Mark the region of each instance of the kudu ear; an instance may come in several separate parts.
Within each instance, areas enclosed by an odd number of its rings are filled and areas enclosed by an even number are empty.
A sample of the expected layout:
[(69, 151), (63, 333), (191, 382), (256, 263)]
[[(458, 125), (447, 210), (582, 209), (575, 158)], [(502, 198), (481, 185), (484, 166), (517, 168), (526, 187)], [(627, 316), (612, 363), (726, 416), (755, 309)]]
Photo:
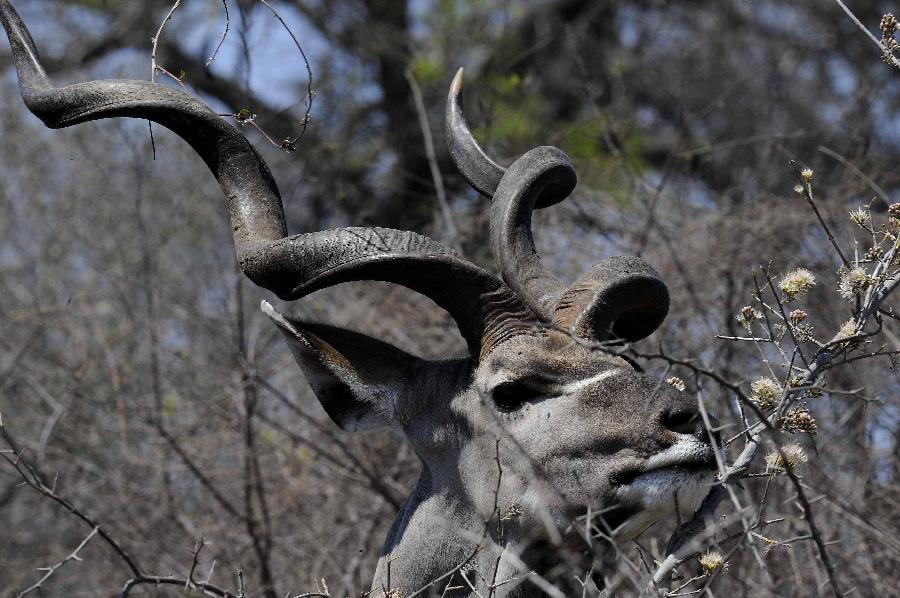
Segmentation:
[(262, 301), (262, 311), (272, 319), (286, 339), (293, 354), (322, 405), (332, 420), (346, 431), (362, 431), (394, 426), (397, 402), (419, 359), (389, 344), (359, 333), (328, 325), (307, 323), (289, 319), (278, 313), (268, 302)]

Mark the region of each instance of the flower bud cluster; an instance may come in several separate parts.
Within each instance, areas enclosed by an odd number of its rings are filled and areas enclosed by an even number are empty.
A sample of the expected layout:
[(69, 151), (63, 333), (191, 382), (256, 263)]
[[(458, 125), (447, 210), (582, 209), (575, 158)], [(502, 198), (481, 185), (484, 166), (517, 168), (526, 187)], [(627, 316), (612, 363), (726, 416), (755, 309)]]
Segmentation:
[(780, 288), (784, 294), (786, 302), (794, 299), (799, 295), (808, 291), (817, 283), (814, 274), (806, 268), (798, 268), (783, 277), (779, 284)]
[(882, 34), (881, 44), (884, 52), (884, 61), (889, 65), (897, 66), (896, 58), (893, 54), (900, 46), (894, 36), (900, 26), (900, 24), (893, 14), (889, 13), (882, 17), (879, 28)]
[(782, 429), (788, 432), (805, 432), (811, 434), (817, 434), (817, 424), (815, 419), (807, 408), (803, 406), (797, 406), (784, 415), (780, 421)]
[(807, 462), (808, 458), (804, 450), (799, 444), (791, 443), (781, 447), (781, 450), (773, 450), (767, 454), (765, 460), (768, 472), (773, 476), (782, 473), (788, 469), (795, 471), (801, 465)]
[(750, 400), (758, 406), (760, 410), (765, 411), (773, 409), (781, 397), (783, 390), (781, 386), (778, 382), (771, 378), (766, 377), (756, 380), (751, 383), (751, 389)]

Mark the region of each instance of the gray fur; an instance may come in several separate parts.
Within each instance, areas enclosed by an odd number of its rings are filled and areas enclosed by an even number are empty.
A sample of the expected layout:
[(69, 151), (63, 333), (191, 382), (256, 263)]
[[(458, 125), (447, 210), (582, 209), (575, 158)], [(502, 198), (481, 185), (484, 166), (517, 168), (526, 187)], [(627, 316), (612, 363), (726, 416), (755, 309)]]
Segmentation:
[[(543, 579), (527, 575), (522, 582), (503, 585), (499, 596), (547, 595), (537, 584), (550, 583), (559, 586), (564, 596), (573, 591), (568, 573), (607, 566), (594, 557), (585, 560), (587, 545), (578, 516), (620, 505), (635, 512), (619, 527), (618, 534), (634, 535), (652, 523), (673, 514), (676, 502), (684, 515), (698, 508), (712, 481), (713, 453), (692, 401), (655, 378), (638, 373), (625, 360), (574, 342), (568, 335), (552, 332), (538, 335), (521, 335), (501, 343), (483, 360), (424, 361), (390, 367), (383, 353), (398, 351), (372, 339), (356, 338), (356, 352), (382, 364), (381, 377), (393, 378), (395, 393), (385, 393), (381, 385), (360, 386), (357, 374), (350, 383), (343, 379), (346, 369), (325, 334), (328, 351), (318, 356), (336, 383), (352, 390), (353, 413), (365, 405), (382, 414), (391, 413), (391, 427), (401, 430), (422, 461), (422, 473), (387, 536), (372, 587), (396, 588), (404, 597), (455, 569), (483, 542), (471, 563), (489, 580), (500, 556), (499, 580), (536, 571)], [(525, 382), (541, 393), (513, 411), (500, 411), (493, 398), (497, 388), (512, 381)], [(290, 345), (308, 347), (303, 323), (276, 320)], [(693, 424), (666, 424), (670, 413), (694, 416)], [(311, 381), (323, 376), (321, 370), (299, 360)], [(497, 517), (517, 508), (523, 513), (500, 523)], [(473, 575), (471, 581), (478, 591), (486, 590), (484, 581)], [(643, 472), (627, 484), (625, 474)], [(353, 368), (356, 373), (370, 366), (360, 363)], [(701, 466), (701, 471), (686, 470), (685, 465)], [(391, 564), (390, 587), (387, 578), (387, 562)], [(453, 585), (463, 583), (457, 573)], [(503, 473), (498, 491), (498, 471)]]

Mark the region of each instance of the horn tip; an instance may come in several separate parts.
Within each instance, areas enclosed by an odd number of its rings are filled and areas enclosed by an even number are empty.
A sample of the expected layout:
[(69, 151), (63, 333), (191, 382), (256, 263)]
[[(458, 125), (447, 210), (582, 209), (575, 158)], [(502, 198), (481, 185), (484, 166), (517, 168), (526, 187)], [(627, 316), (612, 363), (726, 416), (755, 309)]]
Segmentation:
[(462, 89), (464, 80), (464, 68), (460, 67), (454, 77), (451, 86), (450, 93), (454, 96), (458, 96), (462, 93)]

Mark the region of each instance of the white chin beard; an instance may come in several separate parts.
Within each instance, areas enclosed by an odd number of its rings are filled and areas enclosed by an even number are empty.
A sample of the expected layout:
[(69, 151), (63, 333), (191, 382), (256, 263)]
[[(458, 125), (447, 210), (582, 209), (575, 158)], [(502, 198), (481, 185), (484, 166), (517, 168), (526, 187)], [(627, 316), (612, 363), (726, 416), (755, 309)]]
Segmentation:
[(666, 467), (639, 475), (630, 483), (619, 488), (616, 492), (616, 497), (624, 507), (636, 512), (612, 532), (618, 541), (625, 541), (635, 538), (655, 522), (678, 513), (682, 520), (690, 517), (699, 507), (709, 492), (714, 479), (713, 472), (694, 471), (676, 467)]

